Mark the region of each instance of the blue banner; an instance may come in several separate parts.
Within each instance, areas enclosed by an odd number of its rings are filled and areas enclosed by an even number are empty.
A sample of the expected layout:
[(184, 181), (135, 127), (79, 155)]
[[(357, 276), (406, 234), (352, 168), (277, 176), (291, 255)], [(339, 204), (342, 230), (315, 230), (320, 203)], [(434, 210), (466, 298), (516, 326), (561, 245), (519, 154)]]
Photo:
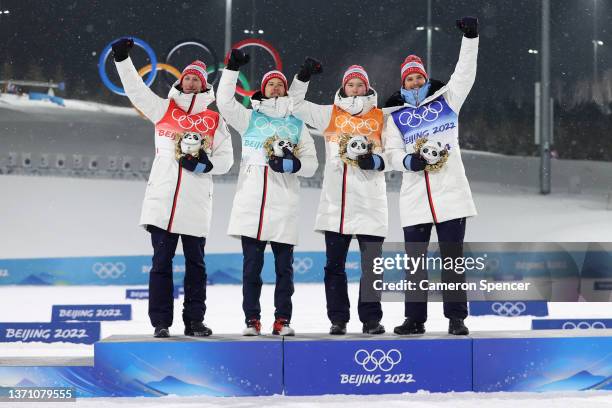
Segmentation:
[(226, 338), (210, 338), (199, 341), (167, 341), (163, 342), (123, 341), (101, 341), (94, 345), (95, 367), (101, 378), (113, 379), (105, 385), (112, 396), (156, 396), (172, 394), (182, 396), (202, 395), (211, 396), (249, 396), (281, 394), (283, 377), (283, 339), (279, 336), (272, 338), (259, 338), (247, 340), (242, 336), (226, 336)]
[(591, 319), (585, 318), (581, 319), (532, 319), (532, 330), (551, 330), (560, 329), (564, 330), (583, 329), (612, 329), (612, 319)]
[[(557, 297), (558, 301), (578, 301), (579, 297), (594, 301), (608, 301), (612, 288), (612, 255), (596, 245), (591, 251), (579, 253), (575, 251), (523, 252), (509, 250), (487, 253), (484, 271), (467, 271), (467, 281), (485, 278), (493, 282), (501, 282), (511, 280), (521, 281), (530, 278), (541, 278), (544, 282), (537, 289), (543, 291), (542, 298)], [(147, 285), (151, 264), (151, 256), (120, 256), (116, 257), (90, 257), (23, 259), (0, 259), (0, 285)], [(242, 284), (243, 256), (241, 252), (220, 254), (206, 254), (205, 260), (208, 284)], [(326, 257), (323, 251), (294, 252), (294, 282), (301, 283), (323, 282)], [(359, 251), (350, 251), (345, 264), (348, 279), (351, 283), (359, 281), (361, 270)], [(264, 283), (274, 283), (276, 278), (274, 268), (274, 254), (266, 251), (262, 276)], [(185, 260), (183, 255), (176, 255), (173, 264), (173, 278), (176, 286), (182, 286), (185, 270)], [(465, 256), (477, 257), (486, 255), (481, 251), (471, 250), (467, 243)], [(384, 277), (392, 280), (402, 278), (394, 270)], [(430, 270), (430, 279), (438, 279), (439, 271), (434, 269)], [(561, 288), (554, 282), (558, 278), (565, 279)], [(436, 256), (438, 252), (432, 251), (430, 256)]]
[[(0, 285), (147, 285), (151, 266), (151, 256), (124, 256), (122, 257), (98, 257), (19, 259), (8, 259), (0, 260)], [(229, 253), (227, 254), (206, 254), (205, 261), (209, 284), (242, 284), (243, 257), (241, 253)], [(295, 252), (294, 257), (294, 282), (323, 282), (325, 261), (325, 252)], [(359, 280), (361, 270), (359, 252), (348, 252), (346, 270), (349, 281), (355, 282)], [(274, 254), (266, 252), (264, 256), (264, 266), (262, 274), (263, 283), (274, 283), (276, 278), (274, 267)], [(185, 272), (185, 260), (183, 255), (176, 255), (173, 262), (173, 277), (175, 286), (182, 286)]]
[(78, 323), (61, 323), (53, 322), (51, 323), (0, 323), (0, 342), (41, 342), (48, 343), (61, 342), (87, 344), (92, 344), (96, 342), (100, 339), (100, 322)]
[(132, 314), (131, 305), (127, 304), (117, 304), (113, 305), (52, 305), (52, 321), (87, 321), (91, 322), (100, 321), (108, 321), (131, 320)]
[(333, 340), (326, 336), (311, 339), (297, 338), (285, 338), (284, 346), (285, 376), (285, 395), (359, 394), (384, 394), (410, 392), (425, 390), (433, 392), (470, 391), (472, 387), (471, 352), (471, 339), (466, 337), (449, 340), (422, 338), (410, 340), (391, 336), (382, 339), (363, 336), (352, 336), (346, 340)]
[[(149, 298), (149, 289), (126, 289), (126, 299), (145, 300)], [(173, 295), (174, 299), (178, 299), (179, 297), (184, 295), (184, 291), (182, 286), (178, 288), (175, 286), (173, 291)]]
[(474, 392), (518, 391), (523, 392), (598, 390), (612, 390), (612, 337), (599, 336), (569, 337), (542, 337), (544, 332), (533, 332), (531, 337), (521, 333), (520, 338), (509, 338), (503, 335), (497, 334), (498, 338), (473, 338), (473, 350)]
[[(106, 397), (111, 395), (104, 388), (105, 380), (98, 377), (96, 371), (93, 366), (36, 366), (35, 363), (29, 366), (12, 366), (0, 365), (0, 380), (4, 386), (13, 388), (22, 387), (32, 388), (34, 387), (47, 388), (51, 387), (56, 388), (63, 387), (75, 389), (77, 398), (88, 397)], [(16, 404), (17, 407), (22, 404)]]
[(494, 315), (507, 317), (528, 316), (548, 316), (548, 311), (547, 302), (543, 301), (473, 301), (469, 303), (469, 314), (475, 316)]

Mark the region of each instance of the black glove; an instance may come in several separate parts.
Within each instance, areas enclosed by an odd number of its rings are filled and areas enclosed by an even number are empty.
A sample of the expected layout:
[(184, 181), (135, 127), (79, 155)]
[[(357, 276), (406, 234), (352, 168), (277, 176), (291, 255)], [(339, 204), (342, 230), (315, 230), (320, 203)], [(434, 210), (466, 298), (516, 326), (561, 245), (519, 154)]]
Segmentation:
[(474, 38), (478, 37), (478, 18), (474, 17), (470, 17), (468, 16), (461, 19), (456, 20), (456, 24), (459, 29), (463, 32), (466, 38)]
[(428, 163), (418, 152), (416, 152), (405, 156), (404, 160), (404, 164), (405, 168), (414, 172), (423, 171)]
[(357, 161), (360, 168), (364, 170), (376, 170), (383, 171), (385, 167), (385, 164), (381, 156), (374, 154), (369, 153), (358, 156)]
[(197, 158), (189, 154), (185, 155), (180, 158), (179, 163), (182, 167), (192, 172), (197, 173), (207, 173), (212, 170), (213, 166), (208, 157), (208, 156), (202, 148), (199, 152), (199, 157)]
[(308, 57), (306, 57), (305, 61), (301, 66), (300, 70), (297, 75), (297, 79), (303, 82), (308, 82), (313, 74), (318, 74), (322, 72), (322, 66), (321, 62), (315, 59)]
[(226, 68), (230, 70), (237, 71), (239, 70), (241, 66), (245, 65), (250, 61), (250, 56), (243, 51), (239, 49), (232, 49)]
[(269, 167), (274, 171), (280, 173), (295, 173), (301, 169), (301, 161), (287, 148), (283, 148), (284, 157), (271, 156), (268, 163)]
[(121, 38), (113, 43), (112, 44), (113, 56), (115, 61), (118, 62), (122, 61), (128, 58), (129, 54), (129, 50), (133, 47), (135, 41), (131, 38)]

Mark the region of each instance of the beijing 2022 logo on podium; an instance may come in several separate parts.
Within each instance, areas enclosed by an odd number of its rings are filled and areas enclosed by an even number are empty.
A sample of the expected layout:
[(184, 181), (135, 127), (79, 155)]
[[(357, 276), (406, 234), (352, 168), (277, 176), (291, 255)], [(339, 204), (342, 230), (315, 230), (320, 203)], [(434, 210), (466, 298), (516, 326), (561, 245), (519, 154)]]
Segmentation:
[(406, 384), (416, 382), (413, 377), (412, 373), (397, 372), (402, 368), (398, 366), (402, 360), (402, 354), (399, 350), (394, 348), (387, 350), (377, 348), (372, 350), (362, 349), (357, 350), (354, 355), (354, 363), (363, 371), (359, 373), (340, 373), (340, 384), (351, 384), (358, 387), (364, 384)]

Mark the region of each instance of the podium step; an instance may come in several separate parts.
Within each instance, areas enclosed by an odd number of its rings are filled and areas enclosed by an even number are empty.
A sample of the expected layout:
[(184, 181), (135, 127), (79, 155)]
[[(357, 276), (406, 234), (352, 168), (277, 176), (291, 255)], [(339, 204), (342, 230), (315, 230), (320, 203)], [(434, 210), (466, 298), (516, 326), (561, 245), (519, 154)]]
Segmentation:
[(591, 390), (612, 390), (612, 329), (592, 329), (588, 330), (552, 330), (479, 332), (466, 336), (452, 336), (445, 333), (430, 333), (412, 336), (348, 334), (344, 336), (332, 336), (325, 334), (301, 334), (296, 337), (223, 335), (200, 338), (174, 336), (167, 339), (155, 339), (151, 335), (133, 336), (112, 336), (95, 343), (94, 359), (38, 358), (0, 358), (0, 385), (16, 387), (70, 387), (75, 389), (77, 397), (196, 396), (258, 396), (278, 394), (296, 395), (351, 394), (392, 394), (424, 390), (432, 392), (467, 391), (487, 392), (506, 391), (537, 392)]

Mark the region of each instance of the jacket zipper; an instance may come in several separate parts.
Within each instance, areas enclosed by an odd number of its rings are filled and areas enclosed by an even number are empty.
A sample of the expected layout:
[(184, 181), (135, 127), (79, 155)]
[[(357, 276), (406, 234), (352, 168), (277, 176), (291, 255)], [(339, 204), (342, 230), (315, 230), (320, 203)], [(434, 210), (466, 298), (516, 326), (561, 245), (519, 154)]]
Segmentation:
[(196, 94), (195, 93), (192, 97), (192, 98), (189, 108), (187, 112), (187, 114), (191, 114), (191, 112), (193, 108), (195, 102), (196, 96)]
[(424, 171), (425, 176), (426, 190), (427, 190), (428, 200), (430, 208), (434, 223), (438, 223), (434, 205), (431, 190), (429, 179), (429, 175), (428, 171)]
[(345, 210), (346, 200), (346, 191), (347, 169), (347, 165), (345, 162), (343, 165), (343, 175), (342, 192), (341, 211), (341, 215), (339, 233), (343, 235), (344, 227)]
[(176, 206), (178, 199), (179, 192), (181, 184), (182, 174), (182, 168), (179, 164), (179, 169), (178, 173), (177, 182), (175, 189), (171, 213), (167, 229), (168, 232), (172, 232), (171, 231), (173, 224), (174, 215), (175, 215)]
[(260, 210), (259, 224), (258, 229), (257, 236), (257, 240), (260, 240), (262, 230), (263, 226), (263, 221), (265, 205), (267, 192), (267, 182), (269, 166), (266, 166), (264, 172), (264, 182), (262, 196), (262, 200)]

